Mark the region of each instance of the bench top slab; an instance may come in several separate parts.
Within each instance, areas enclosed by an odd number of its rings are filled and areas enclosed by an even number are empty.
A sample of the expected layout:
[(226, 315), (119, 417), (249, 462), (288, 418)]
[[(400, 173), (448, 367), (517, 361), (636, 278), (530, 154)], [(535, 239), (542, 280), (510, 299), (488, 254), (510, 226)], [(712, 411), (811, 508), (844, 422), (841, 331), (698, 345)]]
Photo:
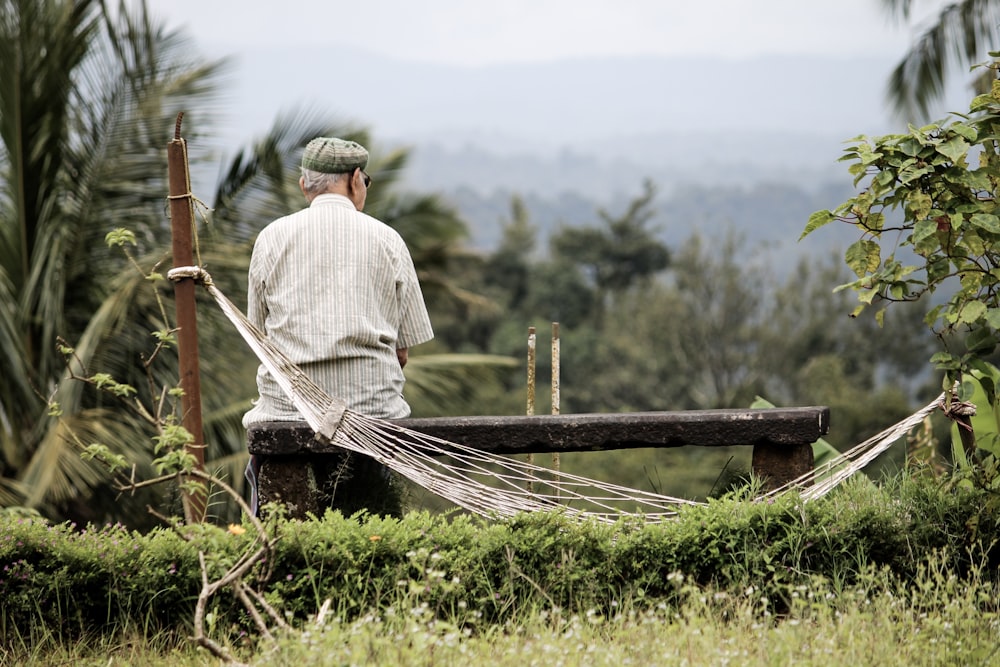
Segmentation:
[[(755, 445), (761, 443), (793, 447), (811, 443), (828, 433), (830, 412), (827, 406), (757, 409), (668, 411), (625, 413), (594, 413), (526, 416), (476, 416), (398, 419), (391, 422), (420, 433), (496, 454), (516, 454), (605, 450), (655, 447)], [(248, 427), (248, 448), (251, 454), (272, 455), (330, 451), (330, 445), (316, 440), (311, 429), (303, 422), (263, 422)]]

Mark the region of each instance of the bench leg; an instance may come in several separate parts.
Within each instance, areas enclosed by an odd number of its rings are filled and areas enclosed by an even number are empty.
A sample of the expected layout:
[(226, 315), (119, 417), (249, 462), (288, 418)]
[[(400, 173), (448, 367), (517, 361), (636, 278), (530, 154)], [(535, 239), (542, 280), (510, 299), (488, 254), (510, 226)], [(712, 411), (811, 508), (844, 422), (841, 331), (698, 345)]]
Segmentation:
[(385, 467), (366, 456), (344, 452), (331, 454), (287, 455), (259, 455), (258, 493), (262, 513), (267, 511), (266, 503), (282, 502), (289, 518), (306, 519), (309, 513), (319, 517), (328, 509), (340, 510), (347, 517), (363, 510), (375, 515), (402, 516), (403, 484)]
[(280, 503), (284, 504), (288, 518), (303, 519), (310, 513), (319, 516), (322, 512), (322, 503), (313, 467), (304, 456), (258, 456), (259, 462), (258, 485), (259, 504), (262, 513), (266, 512), (268, 504)]
[(792, 481), (813, 470), (814, 461), (813, 452), (811, 444), (803, 444), (792, 447), (770, 443), (758, 443), (754, 446), (752, 458), (752, 471), (758, 476), (764, 479), (765, 490), (772, 490)]

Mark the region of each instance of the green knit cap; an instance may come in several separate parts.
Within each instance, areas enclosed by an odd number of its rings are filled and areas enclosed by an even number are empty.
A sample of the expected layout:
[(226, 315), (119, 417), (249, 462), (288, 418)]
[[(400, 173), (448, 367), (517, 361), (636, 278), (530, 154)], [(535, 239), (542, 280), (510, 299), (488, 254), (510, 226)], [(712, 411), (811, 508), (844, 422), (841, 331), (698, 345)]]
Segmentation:
[(368, 161), (368, 151), (362, 146), (356, 142), (330, 137), (317, 137), (309, 142), (304, 151), (301, 164), (302, 168), (323, 173), (344, 173), (351, 172), (357, 168), (364, 169)]

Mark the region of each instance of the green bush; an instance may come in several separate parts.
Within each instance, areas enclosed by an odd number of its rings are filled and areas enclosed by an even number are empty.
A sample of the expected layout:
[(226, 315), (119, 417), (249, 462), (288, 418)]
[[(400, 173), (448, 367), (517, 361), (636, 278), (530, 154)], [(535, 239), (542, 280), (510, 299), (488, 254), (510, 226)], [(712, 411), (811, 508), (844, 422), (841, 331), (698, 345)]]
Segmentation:
[[(682, 510), (675, 519), (650, 525), (579, 523), (556, 513), (539, 513), (491, 523), (473, 517), (411, 513), (400, 519), (330, 514), (307, 521), (272, 520), (265, 527), (274, 537), (274, 548), (246, 577), (294, 625), (302, 625), (330, 599), (331, 613), (344, 623), (371, 614), (422, 612), (441, 619), (461, 619), (464, 625), (507, 623), (547, 608), (569, 613), (608, 613), (623, 601), (635, 607), (674, 606), (691, 586), (740, 596), (750, 589), (760, 592), (762, 612), (786, 613), (800, 587), (822, 581), (832, 590), (845, 591), (863, 582), (884, 581), (886, 587), (904, 585), (921, 577), (933, 561), (959, 581), (974, 569), (996, 578), (1000, 529), (986, 491), (919, 477), (877, 485), (852, 481), (826, 498), (805, 504), (791, 494), (763, 503), (732, 496)], [(199, 552), (204, 553), (208, 578), (212, 581), (258, 543), (254, 531), (203, 525), (136, 533), (114, 526), (79, 530), (71, 525), (51, 525), (40, 519), (5, 516), (0, 517), (0, 640), (24, 642), (43, 632), (69, 638), (129, 632), (188, 635), (201, 582)], [(219, 592), (209, 601), (210, 629), (235, 638), (253, 626), (233, 596)]]

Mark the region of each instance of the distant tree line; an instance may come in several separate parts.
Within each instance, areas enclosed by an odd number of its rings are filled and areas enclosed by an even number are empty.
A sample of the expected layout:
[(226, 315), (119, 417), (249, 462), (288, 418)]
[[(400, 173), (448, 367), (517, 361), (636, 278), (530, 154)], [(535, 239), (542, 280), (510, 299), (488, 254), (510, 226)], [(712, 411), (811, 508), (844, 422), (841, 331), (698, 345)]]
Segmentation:
[[(902, 309), (880, 329), (872, 319), (851, 319), (852, 298), (833, 289), (850, 279), (838, 253), (803, 257), (791, 272), (779, 278), (745, 249), (741, 236), (730, 227), (715, 239), (696, 233), (674, 249), (659, 241), (653, 212), (655, 188), (646, 182), (641, 193), (619, 214), (598, 210), (593, 222), (580, 221), (554, 231), (546, 249), (536, 248), (536, 231), (520, 198), (512, 198), (509, 219), (502, 223), (502, 240), (494, 251), (456, 261), (454, 280), (489, 298), (492, 307), (437, 310), (434, 315), (439, 337), (450, 349), (524, 357), (528, 326), (535, 326), (543, 340), (552, 321), (560, 322), (562, 410), (586, 412), (700, 409), (749, 406), (757, 395), (783, 405), (834, 404), (839, 408), (833, 438), (846, 445), (873, 426), (888, 424), (928, 392), (927, 359), (935, 341), (923, 328), (919, 308)], [(539, 343), (539, 382), (548, 376), (547, 346)], [(511, 410), (519, 403), (514, 399), (483, 403)], [(510, 389), (523, 391), (523, 378), (517, 377)]]

